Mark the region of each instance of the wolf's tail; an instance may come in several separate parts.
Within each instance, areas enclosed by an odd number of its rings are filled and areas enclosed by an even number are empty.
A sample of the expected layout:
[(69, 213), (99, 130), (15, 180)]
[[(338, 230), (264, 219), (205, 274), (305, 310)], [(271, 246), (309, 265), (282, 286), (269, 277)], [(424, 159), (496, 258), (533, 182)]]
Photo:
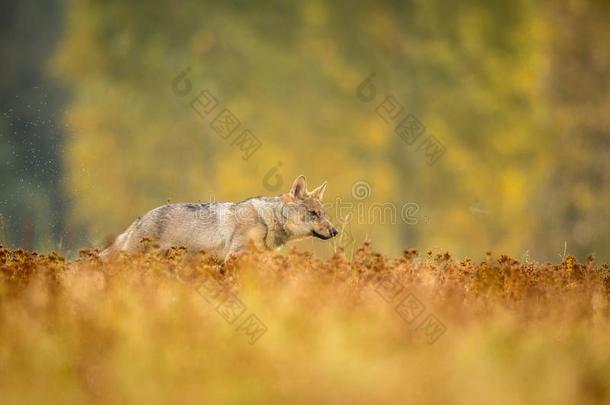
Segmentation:
[(100, 253), (99, 253), (98, 257), (104, 262), (108, 261), (117, 254), (120, 249), (119, 250), (117, 244), (118, 238), (123, 235), (119, 235), (115, 240)]
[(114, 254), (116, 252), (114, 248), (114, 241), (112, 244), (105, 249), (100, 253), (99, 252), (98, 256), (102, 261), (108, 261)]
[(105, 249), (98, 256), (104, 261), (108, 261), (120, 251), (128, 250), (128, 243), (133, 232), (134, 232), (136, 221), (130, 225), (125, 232), (116, 237), (116, 239)]

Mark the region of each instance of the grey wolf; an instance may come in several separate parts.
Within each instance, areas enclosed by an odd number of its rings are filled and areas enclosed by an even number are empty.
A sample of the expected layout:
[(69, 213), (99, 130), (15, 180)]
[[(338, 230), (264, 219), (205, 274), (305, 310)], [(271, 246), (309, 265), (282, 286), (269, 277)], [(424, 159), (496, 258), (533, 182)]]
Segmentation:
[(143, 249), (142, 240), (147, 239), (157, 244), (161, 250), (167, 251), (174, 246), (184, 246), (191, 254), (203, 251), (221, 260), (226, 260), (244, 250), (251, 244), (260, 249), (270, 250), (279, 248), (287, 242), (311, 236), (326, 240), (334, 237), (339, 233), (326, 216), (322, 200), (327, 185), (326, 181), (309, 193), (305, 177), (301, 175), (294, 182), (289, 192), (274, 197), (254, 197), (238, 203), (227, 202), (209, 203), (183, 203), (169, 204), (153, 209), (137, 219), (105, 250), (99, 255), (103, 258), (109, 258), (120, 251), (135, 252)]

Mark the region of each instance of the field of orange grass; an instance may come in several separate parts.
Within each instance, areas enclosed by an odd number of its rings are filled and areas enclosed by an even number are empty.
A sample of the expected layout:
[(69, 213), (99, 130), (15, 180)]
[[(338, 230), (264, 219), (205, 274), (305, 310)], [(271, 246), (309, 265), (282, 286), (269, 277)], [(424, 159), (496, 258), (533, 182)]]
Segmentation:
[(610, 269), (595, 262), (577, 263), (571, 255), (558, 264), (522, 263), (508, 257), (487, 255), (481, 262), (455, 260), (449, 255), (406, 251), (402, 257), (388, 258), (376, 253), (368, 243), (357, 249), (351, 262), (340, 253), (325, 261), (295, 250), (286, 255), (252, 252), (222, 266), (201, 255), (192, 258), (178, 248), (165, 255), (154, 252), (101, 263), (95, 251), (82, 251), (78, 260), (68, 261), (55, 254), (43, 255), (0, 247), (0, 403), (4, 404), (144, 403), (149, 404), (253, 403), (438, 404), (610, 404)]

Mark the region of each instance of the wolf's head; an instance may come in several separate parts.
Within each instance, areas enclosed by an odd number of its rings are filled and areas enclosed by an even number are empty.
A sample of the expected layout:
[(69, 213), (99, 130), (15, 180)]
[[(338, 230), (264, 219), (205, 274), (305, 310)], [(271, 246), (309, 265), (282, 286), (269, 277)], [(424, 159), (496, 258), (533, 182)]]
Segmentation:
[(300, 175), (294, 182), (290, 191), (286, 194), (282, 195), (282, 199), (285, 204), (283, 215), (285, 221), (284, 226), (295, 238), (310, 236), (314, 236), (324, 240), (332, 238), (338, 234), (337, 230), (325, 215), (325, 211), (322, 200), (327, 184), (326, 182), (321, 185), (312, 191), (308, 193), (305, 176)]

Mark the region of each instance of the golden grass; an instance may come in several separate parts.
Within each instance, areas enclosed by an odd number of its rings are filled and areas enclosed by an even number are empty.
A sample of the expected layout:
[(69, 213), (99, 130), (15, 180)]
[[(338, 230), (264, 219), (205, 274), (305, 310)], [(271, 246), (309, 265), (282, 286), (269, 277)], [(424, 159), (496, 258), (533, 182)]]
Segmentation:
[[(376, 254), (367, 243), (357, 251), (351, 263), (340, 253), (324, 262), (307, 253), (273, 254), (252, 251), (223, 267), (203, 256), (191, 257), (176, 248), (167, 256), (156, 253), (121, 258), (103, 265), (93, 251), (83, 251), (79, 260), (69, 262), (54, 254), (45, 255), (0, 248), (0, 400), (4, 404), (47, 403), (363, 403), (456, 404), (607, 404), (610, 400), (610, 335), (608, 301), (610, 289), (610, 270), (589, 260), (582, 265), (569, 256), (560, 264), (520, 263), (505, 256), (477, 262), (453, 260), (448, 254), (419, 256), (415, 251), (406, 251), (403, 257), (392, 259)], [(265, 325), (253, 325), (253, 314)]]

